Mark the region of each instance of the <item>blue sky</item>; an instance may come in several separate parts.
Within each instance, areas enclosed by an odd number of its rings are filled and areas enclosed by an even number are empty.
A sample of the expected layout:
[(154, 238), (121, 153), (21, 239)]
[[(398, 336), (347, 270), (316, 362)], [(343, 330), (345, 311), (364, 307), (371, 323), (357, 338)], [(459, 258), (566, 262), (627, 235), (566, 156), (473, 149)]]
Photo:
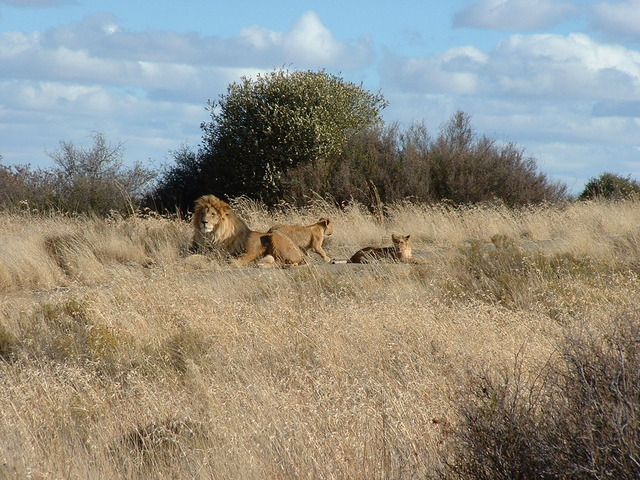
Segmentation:
[(52, 165), (47, 153), (57, 149), (61, 140), (89, 146), (92, 132), (103, 132), (110, 143), (124, 143), (125, 162), (141, 161), (159, 166), (171, 159), (170, 152), (185, 144), (196, 148), (201, 138), (200, 123), (209, 119), (205, 107), (208, 99), (217, 99), (230, 82), (276, 68), (325, 70), (384, 94), (390, 104), (383, 114), (386, 122), (425, 123), (433, 135), (459, 108), (469, 114), (478, 133), (522, 147), (552, 179), (566, 183), (572, 192), (579, 192), (587, 180), (607, 170), (640, 179), (640, 0), (595, 1), (583, 0), (398, 0), (385, 2), (373, 0), (184, 1), (0, 0), (0, 152), (4, 164)]

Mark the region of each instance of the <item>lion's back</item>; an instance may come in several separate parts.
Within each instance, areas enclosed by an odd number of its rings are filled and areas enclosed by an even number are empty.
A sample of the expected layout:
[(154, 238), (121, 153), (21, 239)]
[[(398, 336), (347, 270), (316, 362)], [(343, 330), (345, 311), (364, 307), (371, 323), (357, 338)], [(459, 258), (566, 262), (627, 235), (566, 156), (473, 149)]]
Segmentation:
[(298, 265), (305, 263), (304, 254), (292, 239), (284, 233), (278, 230), (262, 235), (261, 240), (262, 244), (266, 249), (266, 254), (273, 256), (277, 263), (291, 265)]
[(288, 225), (274, 225), (269, 230), (270, 233), (278, 232), (287, 236), (297, 245), (302, 248), (308, 247), (311, 243), (314, 237), (317, 237), (321, 235), (320, 229), (315, 225), (310, 226)]

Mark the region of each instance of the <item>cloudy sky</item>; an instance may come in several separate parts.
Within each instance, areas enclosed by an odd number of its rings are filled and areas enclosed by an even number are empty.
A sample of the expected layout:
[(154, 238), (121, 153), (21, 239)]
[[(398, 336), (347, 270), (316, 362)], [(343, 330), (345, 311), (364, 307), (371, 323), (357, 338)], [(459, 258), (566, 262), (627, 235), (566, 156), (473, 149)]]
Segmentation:
[(542, 171), (579, 193), (586, 180), (607, 170), (640, 179), (640, 0), (595, 1), (585, 0), (318, 0), (192, 0), (188, 1), (0, 0), (0, 152), (4, 164), (52, 165), (46, 153), (55, 150), (62, 140), (89, 147), (92, 132), (102, 132), (110, 143), (124, 143), (125, 162), (137, 160), (159, 166), (170, 160), (170, 152), (185, 144), (196, 148), (201, 138), (200, 123), (210, 118), (205, 109), (207, 99), (217, 99), (234, 80), (277, 68), (325, 70), (384, 94), (391, 104), (384, 113), (386, 122), (425, 123), (433, 135), (459, 108), (470, 115), (477, 132), (498, 140), (515, 143), (536, 159)]

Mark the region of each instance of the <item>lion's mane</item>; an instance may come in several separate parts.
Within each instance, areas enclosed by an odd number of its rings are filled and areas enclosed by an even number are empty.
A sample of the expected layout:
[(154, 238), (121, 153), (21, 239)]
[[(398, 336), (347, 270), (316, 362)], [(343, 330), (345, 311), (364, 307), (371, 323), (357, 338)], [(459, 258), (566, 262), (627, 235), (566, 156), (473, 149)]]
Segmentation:
[(192, 225), (194, 229), (193, 246), (197, 248), (205, 248), (210, 247), (220, 249), (233, 256), (237, 256), (247, 253), (248, 242), (253, 233), (261, 235), (257, 232), (252, 232), (245, 222), (231, 209), (230, 205), (214, 195), (203, 195), (195, 201)]

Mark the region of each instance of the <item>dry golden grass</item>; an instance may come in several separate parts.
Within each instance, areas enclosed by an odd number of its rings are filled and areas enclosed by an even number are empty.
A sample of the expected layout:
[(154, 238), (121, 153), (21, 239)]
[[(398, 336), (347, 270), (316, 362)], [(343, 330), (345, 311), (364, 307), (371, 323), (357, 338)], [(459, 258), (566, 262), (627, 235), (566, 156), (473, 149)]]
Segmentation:
[(191, 228), (184, 222), (159, 218), (106, 220), (0, 213), (0, 449), (0, 478), (69, 479), (139, 478), (335, 479), (436, 478), (448, 453), (451, 428), (457, 424), (455, 402), (467, 384), (467, 371), (477, 366), (504, 367), (519, 359), (532, 375), (554, 357), (558, 340), (569, 328), (604, 328), (621, 313), (636, 308), (640, 282), (640, 202), (586, 203), (514, 211), (503, 207), (478, 207), (455, 210), (439, 206), (400, 205), (391, 207), (382, 225), (357, 206), (343, 212), (321, 202), (312, 208), (271, 214), (248, 201), (235, 204), (251, 227), (260, 230), (276, 223), (311, 223), (327, 215), (335, 220), (335, 232), (325, 248), (331, 257), (347, 258), (363, 245), (388, 244), (391, 233), (412, 234), (417, 264), (325, 265), (311, 255), (310, 265), (282, 270), (232, 267), (222, 258), (186, 255)]

